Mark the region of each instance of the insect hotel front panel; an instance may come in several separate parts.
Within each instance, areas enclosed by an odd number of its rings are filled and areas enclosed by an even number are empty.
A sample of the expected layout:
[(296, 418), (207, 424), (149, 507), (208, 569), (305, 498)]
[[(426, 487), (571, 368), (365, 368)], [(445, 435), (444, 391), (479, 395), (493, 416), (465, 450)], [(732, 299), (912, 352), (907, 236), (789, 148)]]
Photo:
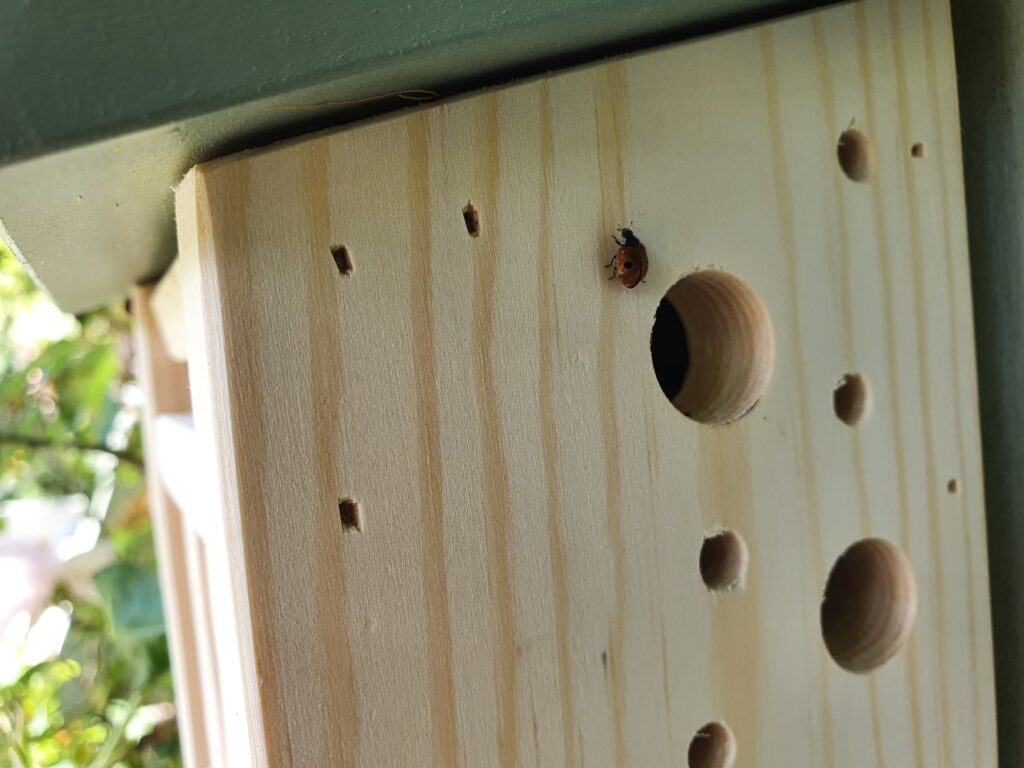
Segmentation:
[(197, 424), (211, 448), (232, 576), (232, 597), (243, 695), (226, 722), (242, 766), (522, 766), (995, 767), (994, 698), (972, 325), (952, 44), (946, 0), (867, 1), (552, 76), (200, 166), (178, 190), (178, 213), (190, 319), (190, 363)]

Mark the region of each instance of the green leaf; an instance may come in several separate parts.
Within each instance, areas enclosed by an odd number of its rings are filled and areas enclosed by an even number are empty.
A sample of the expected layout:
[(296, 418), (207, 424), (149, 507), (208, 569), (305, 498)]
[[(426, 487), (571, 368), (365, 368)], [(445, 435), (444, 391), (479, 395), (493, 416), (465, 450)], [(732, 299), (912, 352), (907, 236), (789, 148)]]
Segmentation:
[(158, 581), (154, 572), (144, 567), (131, 563), (117, 563), (106, 568), (93, 575), (94, 582), (110, 614), (115, 635), (124, 635), (132, 639), (144, 639), (157, 636), (164, 632), (164, 621)]

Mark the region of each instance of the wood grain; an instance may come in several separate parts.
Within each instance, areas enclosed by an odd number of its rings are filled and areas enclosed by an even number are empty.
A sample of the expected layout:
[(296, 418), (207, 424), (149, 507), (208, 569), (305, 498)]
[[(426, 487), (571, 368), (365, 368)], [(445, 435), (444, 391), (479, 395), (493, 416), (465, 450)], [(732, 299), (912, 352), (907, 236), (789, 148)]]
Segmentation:
[(183, 363), (187, 362), (187, 334), (183, 317), (184, 303), (181, 293), (181, 261), (175, 261), (153, 289), (150, 301), (150, 307), (155, 319), (157, 329), (166, 354), (174, 361)]
[(187, 367), (172, 358), (164, 345), (152, 305), (155, 287), (148, 285), (135, 288), (133, 304), (138, 377), (147, 403), (144, 427), (145, 446), (148, 465), (147, 488), (172, 668), (182, 759), (186, 768), (206, 768), (223, 761), (219, 738), (221, 734), (215, 681), (205, 671), (212, 649), (203, 632), (208, 583), (193, 581), (189, 563), (195, 559), (191, 551), (199, 544), (197, 536), (165, 488), (155, 467), (162, 460), (154, 426), (160, 414), (190, 410)]
[[(229, 560), (251, 763), (262, 766), (671, 766), (684, 764), (692, 738), (706, 723), (725, 722), (736, 738), (737, 766), (995, 766), (994, 698), (974, 359), (951, 36), (945, 0), (865, 2), (550, 77), (200, 166), (177, 193), (197, 429), (212, 445)], [(649, 347), (655, 309), (676, 280), (709, 264), (739, 276), (764, 303), (774, 328), (775, 371), (755, 410), (726, 426), (704, 426), (681, 415), (658, 387)], [(829, 568), (849, 545), (868, 536), (884, 539), (908, 555), (919, 588), (917, 625), (902, 652), (871, 675), (852, 675), (829, 659), (818, 618)], [(698, 559), (705, 534), (722, 528), (741, 534), (750, 551), (744, 589), (713, 596), (701, 581)], [(615, 228), (631, 223), (650, 255), (647, 280), (632, 291), (606, 279)], [(879, 161), (873, 182), (853, 183), (838, 166), (837, 141), (852, 119), (871, 139)], [(867, 377), (875, 394), (872, 414), (852, 430), (833, 414), (834, 383), (851, 371)], [(345, 497), (361, 503), (363, 532), (342, 529), (338, 504)], [(331, 252), (345, 246), (354, 270), (340, 275)], [(476, 238), (465, 230), (467, 200), (479, 213)], [(929, 147), (925, 160), (910, 155), (917, 140)]]
[(224, 379), (223, 355), (210, 352), (219, 349), (223, 338), (216, 326), (206, 322), (217, 310), (207, 297), (216, 284), (199, 270), (200, 244), (209, 228), (208, 218), (198, 215), (200, 199), (189, 191), (193, 177), (187, 177), (177, 192), (185, 199), (192, 197), (193, 209), (178, 206), (178, 238), (181, 249), (179, 274), (187, 343), (191, 402), (199, 454), (195, 465), (203, 473), (195, 482), (209, 494), (205, 510), (191, 510), (192, 515), (205, 514), (210, 522), (204, 532), (204, 541), (195, 540), (186, 555), (190, 584), (207, 583), (207, 603), (196, 620), (198, 636), (210, 637), (214, 651), (203, 667), (216, 676), (218, 731), (226, 765), (267, 766), (264, 731), (271, 727), (259, 705), (260, 679), (254, 675), (254, 640), (251, 626), (248, 589), (238, 590), (237, 585), (245, 582), (238, 523), (225, 513), (237, 505), (237, 480), (219, 458), (228, 455), (232, 437), (225, 421), (225, 397), (218, 384)]

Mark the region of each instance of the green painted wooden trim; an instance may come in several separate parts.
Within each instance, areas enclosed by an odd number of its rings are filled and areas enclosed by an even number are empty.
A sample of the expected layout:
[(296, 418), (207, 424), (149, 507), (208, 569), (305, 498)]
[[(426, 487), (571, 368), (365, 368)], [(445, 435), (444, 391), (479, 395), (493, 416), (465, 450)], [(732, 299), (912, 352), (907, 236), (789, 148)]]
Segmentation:
[(1019, 723), (1024, 711), (1024, 467), (1024, 5), (1006, 0), (953, 0), (953, 12), (962, 126), (985, 478), (993, 632), (996, 668), (1000, 766), (1024, 766), (1024, 730)]
[(34, 1), (0, 3), (0, 29), (4, 30), (0, 56), (0, 164), (193, 117), (330, 82), (345, 83), (337, 98), (360, 98), (391, 89), (442, 84), (511, 67), (523, 67), (605, 46), (682, 34), (710, 24), (730, 23), (819, 4), (811, 0), (527, 0), (419, 0), (415, 2), (376, 0), (252, 0), (246, 3), (184, 3), (165, 0), (105, 0), (101, 2)]

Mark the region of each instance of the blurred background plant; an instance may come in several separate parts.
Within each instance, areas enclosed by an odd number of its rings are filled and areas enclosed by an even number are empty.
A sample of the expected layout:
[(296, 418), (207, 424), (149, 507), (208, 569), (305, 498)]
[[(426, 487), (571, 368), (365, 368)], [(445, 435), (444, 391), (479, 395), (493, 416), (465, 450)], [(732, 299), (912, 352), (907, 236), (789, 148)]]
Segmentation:
[(139, 423), (141, 396), (131, 376), (131, 319), (124, 307), (112, 307), (75, 317), (62, 314), (35, 285), (14, 257), (0, 242), (0, 768), (43, 766), (103, 768), (147, 768), (179, 766), (171, 683), (148, 511), (144, 494)]

